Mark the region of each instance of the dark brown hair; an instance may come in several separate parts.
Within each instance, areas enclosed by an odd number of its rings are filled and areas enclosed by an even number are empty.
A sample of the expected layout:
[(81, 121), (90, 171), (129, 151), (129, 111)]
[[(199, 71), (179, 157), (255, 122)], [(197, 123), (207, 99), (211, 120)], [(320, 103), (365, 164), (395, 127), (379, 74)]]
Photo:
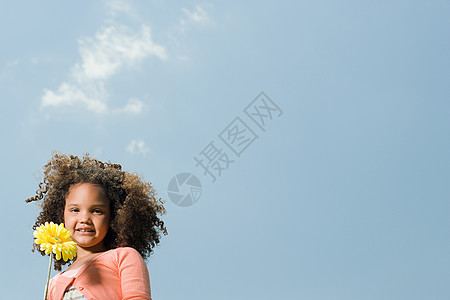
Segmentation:
[[(138, 251), (145, 260), (153, 251), (152, 249), (160, 242), (161, 233), (167, 236), (167, 230), (159, 216), (166, 213), (161, 199), (156, 199), (156, 194), (151, 184), (140, 179), (138, 175), (122, 171), (121, 165), (108, 162), (104, 163), (85, 154), (81, 159), (74, 155), (67, 156), (53, 152), (52, 158), (43, 168), (44, 177), (34, 197), (28, 198), (25, 202), (41, 201), (41, 211), (34, 225), (33, 230), (47, 222), (64, 223), (64, 216), (65, 200), (71, 186), (82, 183), (91, 183), (102, 187), (110, 203), (111, 218), (110, 227), (104, 241), (106, 248), (111, 249), (119, 247), (132, 247)], [(61, 270), (61, 265), (67, 264), (61, 259), (55, 260), (55, 270)], [(45, 252), (40, 250), (39, 246), (33, 243), (33, 251), (38, 250), (44, 256)]]

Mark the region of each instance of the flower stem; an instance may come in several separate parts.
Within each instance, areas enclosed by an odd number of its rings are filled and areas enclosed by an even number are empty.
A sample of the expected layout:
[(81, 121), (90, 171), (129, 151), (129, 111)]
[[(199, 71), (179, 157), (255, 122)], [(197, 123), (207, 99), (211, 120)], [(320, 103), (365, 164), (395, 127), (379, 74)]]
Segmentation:
[(53, 257), (53, 253), (50, 253), (49, 267), (48, 270), (48, 276), (46, 284), (45, 291), (44, 300), (48, 299), (47, 298), (49, 282), (50, 278), (52, 262)]

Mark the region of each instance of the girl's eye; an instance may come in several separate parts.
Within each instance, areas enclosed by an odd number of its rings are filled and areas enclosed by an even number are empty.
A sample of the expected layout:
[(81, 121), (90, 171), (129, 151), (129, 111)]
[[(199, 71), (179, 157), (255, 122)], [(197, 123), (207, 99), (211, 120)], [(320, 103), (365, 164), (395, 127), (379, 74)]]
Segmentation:
[(76, 212), (80, 211), (76, 208), (72, 208), (71, 210), (70, 208), (70, 212)]
[(102, 210), (98, 209), (94, 209), (93, 212), (97, 214), (101, 214), (102, 212)]

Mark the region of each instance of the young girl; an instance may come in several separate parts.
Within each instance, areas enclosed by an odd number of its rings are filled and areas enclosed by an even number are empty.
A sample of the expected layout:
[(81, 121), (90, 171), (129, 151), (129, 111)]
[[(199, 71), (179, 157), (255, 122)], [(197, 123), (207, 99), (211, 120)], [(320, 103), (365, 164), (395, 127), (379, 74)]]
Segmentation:
[[(161, 234), (167, 235), (167, 231), (159, 216), (165, 213), (162, 201), (157, 199), (151, 184), (142, 181), (137, 175), (123, 171), (119, 164), (105, 163), (90, 157), (86, 154), (82, 159), (72, 155), (68, 156), (53, 153), (52, 159), (44, 166), (44, 178), (34, 196), (25, 201), (29, 202), (42, 200), (42, 209), (33, 228), (35, 229), (46, 222), (64, 223), (66, 228), (71, 231), (72, 238), (77, 245), (77, 256), (71, 261), (68, 269), (52, 278), (49, 285), (48, 299), (103, 299), (107, 300), (124, 299), (151, 299), (148, 270), (143, 259), (148, 257), (160, 240)], [(66, 262), (55, 259), (54, 269), (59, 271)], [(35, 243), (33, 248), (45, 255)]]

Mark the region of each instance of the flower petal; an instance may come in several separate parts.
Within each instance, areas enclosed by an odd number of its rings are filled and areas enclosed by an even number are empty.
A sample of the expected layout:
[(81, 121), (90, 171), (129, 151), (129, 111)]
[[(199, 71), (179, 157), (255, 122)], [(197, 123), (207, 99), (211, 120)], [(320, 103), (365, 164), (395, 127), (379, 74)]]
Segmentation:
[(40, 245), (40, 250), (45, 252), (48, 256), (52, 253), (56, 254), (56, 259), (59, 260), (62, 258), (66, 261), (69, 259), (73, 259), (76, 255), (77, 249), (76, 243), (71, 239), (71, 232), (65, 228), (63, 223), (58, 225), (52, 222), (45, 222), (45, 224), (40, 226), (33, 232), (34, 240), (35, 244)]

